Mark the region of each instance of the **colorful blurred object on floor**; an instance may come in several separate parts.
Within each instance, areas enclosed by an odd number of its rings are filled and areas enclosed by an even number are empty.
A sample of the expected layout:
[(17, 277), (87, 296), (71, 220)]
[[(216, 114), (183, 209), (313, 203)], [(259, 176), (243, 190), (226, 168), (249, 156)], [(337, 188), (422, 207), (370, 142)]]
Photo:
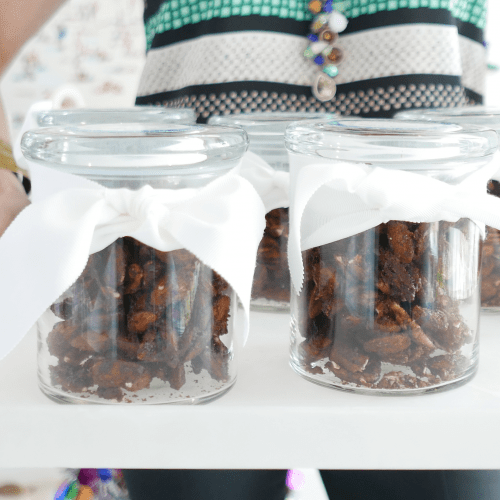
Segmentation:
[(54, 500), (128, 500), (128, 495), (122, 473), (120, 469), (66, 469), (67, 478), (61, 485), (54, 496)]

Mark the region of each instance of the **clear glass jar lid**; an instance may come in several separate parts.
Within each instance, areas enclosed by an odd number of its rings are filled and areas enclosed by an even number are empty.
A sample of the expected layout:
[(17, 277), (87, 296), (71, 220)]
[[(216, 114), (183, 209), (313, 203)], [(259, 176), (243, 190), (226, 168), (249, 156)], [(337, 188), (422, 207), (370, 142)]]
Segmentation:
[(22, 136), (21, 148), (25, 157), (77, 175), (106, 176), (115, 174), (135, 176), (140, 175), (164, 175), (176, 173), (180, 174), (207, 169), (214, 171), (227, 169), (229, 164), (236, 163), (248, 147), (248, 136), (242, 128), (158, 123), (128, 123), (126, 124), (98, 124), (62, 128), (54, 127), (42, 128), (28, 131)]
[(280, 137), (284, 136), (287, 126), (295, 121), (317, 119), (330, 119), (338, 116), (333, 113), (292, 112), (257, 112), (253, 113), (244, 113), (235, 115), (215, 116), (209, 119), (209, 124), (232, 126), (239, 126), (245, 129), (251, 140), (261, 136), (265, 137), (274, 136)]
[(312, 155), (344, 161), (361, 162), (388, 167), (392, 166), (400, 168), (404, 162), (405, 169), (428, 169), (432, 161), (432, 168), (449, 167), (450, 162), (460, 162), (475, 158), (488, 157), (495, 152), (498, 141), (496, 133), (483, 127), (467, 125), (421, 121), (403, 121), (387, 119), (355, 119), (350, 118), (324, 121), (304, 121), (292, 124), (286, 129), (285, 144), (289, 151), (308, 155)]
[(464, 124), (477, 125), (492, 129), (500, 134), (500, 107), (476, 106), (468, 106), (457, 108), (438, 108), (428, 109), (408, 110), (400, 112), (395, 115), (395, 119), (408, 120), (424, 120)]
[(42, 127), (55, 126), (70, 126), (103, 123), (142, 123), (151, 122), (160, 123), (171, 122), (191, 124), (196, 122), (196, 115), (194, 110), (190, 108), (170, 108), (155, 106), (136, 106), (131, 108), (99, 109), (89, 109), (53, 110), (43, 111), (39, 113), (37, 119), (38, 125)]

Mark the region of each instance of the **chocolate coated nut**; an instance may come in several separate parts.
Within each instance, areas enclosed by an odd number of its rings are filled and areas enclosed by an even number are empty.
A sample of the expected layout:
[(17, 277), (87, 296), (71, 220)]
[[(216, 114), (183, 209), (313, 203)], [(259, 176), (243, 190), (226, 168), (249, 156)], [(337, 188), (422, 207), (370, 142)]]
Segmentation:
[(331, 348), (332, 342), (329, 338), (321, 337), (316, 337), (304, 342), (301, 345), (304, 356), (309, 359), (317, 359), (329, 352)]
[(77, 392), (75, 393), (85, 392), (93, 383), (91, 375), (88, 366), (85, 365), (81, 366), (75, 366), (64, 363), (57, 366), (50, 366), (51, 376), (54, 382), (62, 386), (63, 390), (70, 392)]
[(278, 242), (273, 238), (269, 236), (264, 236), (261, 242), (261, 247), (259, 250), (259, 256), (264, 260), (278, 260), (280, 257), (280, 248)]
[(125, 293), (130, 294), (135, 293), (141, 288), (143, 275), (144, 275), (142, 268), (137, 264), (134, 263), (129, 266), (127, 270), (127, 274), (129, 281), (129, 283), (126, 289)]
[(483, 259), (481, 272), (482, 274), (482, 279), (481, 302), (483, 307), (500, 307), (500, 231), (489, 227), (486, 241), (483, 246)]
[(428, 336), (424, 332), (420, 326), (414, 321), (410, 321), (411, 335), (414, 341), (424, 347), (434, 350), (436, 346), (434, 344)]
[(483, 246), (483, 257), (488, 257), (492, 256), (495, 252), (494, 245), (490, 242), (486, 241), (486, 242)]
[(369, 361), (369, 357), (356, 351), (355, 349), (340, 345), (341, 346), (334, 345), (334, 346), (330, 353), (330, 360), (345, 369), (351, 372), (363, 372)]
[(322, 267), (315, 278), (315, 287), (312, 292), (309, 307), (309, 316), (312, 318), (316, 317), (320, 312), (324, 310), (325, 314), (329, 314), (335, 305), (334, 296), (336, 281), (335, 273), (330, 268)]
[(259, 246), (257, 254), (257, 261), (252, 290), (252, 300), (263, 299), (278, 302), (289, 302), (290, 296), (290, 281), (286, 251), (288, 239), (288, 209), (281, 208), (270, 211), (266, 216), (266, 227), (264, 232), (264, 236)]
[(465, 357), (460, 355), (440, 355), (442, 356), (437, 356), (431, 359), (430, 368), (431, 372), (438, 376), (444, 380), (452, 380), (456, 375), (456, 371), (460, 372), (467, 365), (467, 361)]
[(387, 354), (397, 353), (406, 349), (411, 344), (411, 340), (407, 335), (403, 334), (395, 334), (395, 335), (373, 339), (363, 344), (364, 349), (368, 352), (378, 353), (382, 355)]
[(158, 317), (157, 314), (150, 312), (144, 311), (133, 314), (129, 319), (128, 324), (129, 330), (136, 333), (141, 333), (145, 331), (151, 324), (155, 322)]
[(103, 331), (104, 332), (99, 332), (92, 330), (90, 330), (74, 338), (70, 343), (71, 346), (81, 351), (92, 352), (96, 353), (105, 351), (110, 348), (111, 342), (107, 333)]
[(213, 308), (213, 318), (216, 323), (220, 323), (227, 324), (229, 313), (230, 301), (230, 297), (224, 295), (219, 297), (214, 301)]
[(151, 376), (144, 367), (133, 362), (106, 360), (96, 362), (92, 368), (92, 374), (94, 382), (101, 387), (108, 388), (121, 387), (133, 392), (149, 387), (151, 380)]
[[(500, 307), (500, 231), (491, 227), (487, 227), (487, 237), (483, 247), (482, 281), (481, 304), (484, 307)], [(500, 183), (491, 179), (488, 184), (488, 193), (492, 194), (497, 197), (500, 197)]]
[(414, 300), (416, 292), (418, 291), (420, 284), (415, 278), (411, 264), (405, 264), (399, 261), (395, 255), (383, 250), (380, 252), (380, 260), (382, 264), (382, 268), (380, 274), (382, 286), (379, 287), (381, 291), (393, 297), (397, 300), (410, 302)]
[(389, 245), (394, 253), (402, 263), (410, 263), (413, 259), (415, 253), (414, 248), (414, 236), (405, 223), (398, 221), (391, 221), (387, 223), (387, 236), (389, 241)]
[(70, 347), (70, 342), (73, 337), (78, 331), (78, 326), (68, 320), (63, 322), (60, 322), (55, 325), (53, 330), (48, 334), (47, 341), (48, 347), (51, 354), (58, 357), (64, 356), (66, 352)]

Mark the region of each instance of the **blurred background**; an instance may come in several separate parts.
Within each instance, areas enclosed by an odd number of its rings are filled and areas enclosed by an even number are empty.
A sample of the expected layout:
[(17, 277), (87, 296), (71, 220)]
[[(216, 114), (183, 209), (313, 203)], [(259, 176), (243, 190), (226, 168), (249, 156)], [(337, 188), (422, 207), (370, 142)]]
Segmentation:
[[(70, 89), (77, 89), (85, 101), (93, 107), (124, 107), (133, 105), (145, 57), (145, 39), (142, 21), (143, 0), (68, 0), (27, 43), (0, 78), (0, 94), (5, 116), (5, 123), (0, 123), (0, 137), (15, 138), (23, 122), (27, 110), (34, 101), (53, 98), (64, 93), (66, 102), (62, 102), (63, 107), (74, 107)], [(0, 500), (14, 499), (25, 500), (51, 500), (65, 478), (64, 469), (41, 469), (0, 469)], [(485, 104), (500, 106), (500, 62), (500, 31), (497, 26), (500, 16), (500, 1), (490, 0), (486, 38), (488, 45), (488, 60), (490, 68), (488, 72)], [(289, 473), (290, 500), (327, 500), (318, 472), (311, 469), (298, 469)]]
[[(143, 0), (67, 0), (62, 6), (24, 46), (2, 76), (0, 82), (0, 94), (6, 120), (2, 136), (8, 133), (12, 139), (16, 136), (24, 120), (25, 113), (33, 102), (52, 98), (63, 89), (76, 88), (82, 95), (86, 103), (92, 103), (92, 107), (120, 107), (133, 106), (140, 76), (145, 59), (145, 38), (142, 20), (144, 5)], [(74, 107), (68, 101), (65, 107)]]

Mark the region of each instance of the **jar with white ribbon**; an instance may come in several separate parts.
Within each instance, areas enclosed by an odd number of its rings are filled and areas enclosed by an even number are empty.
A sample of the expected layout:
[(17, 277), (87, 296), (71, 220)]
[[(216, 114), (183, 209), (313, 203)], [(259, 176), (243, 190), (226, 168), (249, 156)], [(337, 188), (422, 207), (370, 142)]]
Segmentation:
[[(470, 125), (478, 125), (495, 130), (500, 138), (500, 108), (484, 106), (471, 106), (460, 108), (444, 108), (417, 110), (408, 110), (397, 114), (395, 118), (403, 120), (423, 120)], [(487, 227), (487, 235), (482, 249), (481, 284), (481, 308), (484, 312), (496, 314), (500, 313), (500, 231), (492, 227)], [(496, 171), (488, 183), (488, 193), (500, 198), (500, 161)]]
[(500, 200), (486, 193), (486, 184), (496, 169), (497, 136), (493, 131), (478, 127), (424, 122), (400, 122), (393, 120), (350, 119), (319, 122), (302, 122), (288, 127), (285, 140), (290, 157), (290, 223), (289, 258), (292, 283), (291, 312), (291, 365), (300, 375), (318, 384), (350, 391), (373, 394), (415, 394), (455, 387), (470, 380), (477, 370), (480, 287), (480, 245), (484, 235), (484, 223), (500, 229)]
[[(251, 284), (256, 253), (264, 227), (264, 206), (251, 184), (236, 173), (249, 141), (242, 129), (160, 123), (97, 125), (31, 130), (23, 136), (21, 147), (32, 171), (33, 203), (23, 211), (0, 239), (0, 262), (10, 262), (0, 270), (13, 292), (0, 303), (0, 331), (10, 333), (0, 338), (0, 357), (10, 350), (35, 321), (38, 332), (39, 385), (46, 395), (59, 402), (74, 402), (147, 404), (207, 402), (223, 394), (235, 383), (237, 351), (247, 335)], [(244, 322), (235, 323), (238, 309), (236, 296), (243, 305)]]
[(250, 181), (262, 198), (266, 209), (266, 228), (258, 250), (252, 293), (251, 308), (255, 310), (275, 312), (285, 312), (289, 310), (290, 294), (290, 278), (287, 259), (287, 252), (289, 225), (288, 201), (289, 179), (288, 155), (284, 143), (284, 135), (287, 126), (293, 122), (312, 118), (325, 119), (334, 115), (325, 113), (291, 112), (260, 112), (211, 117), (209, 124), (243, 127), (250, 139), (249, 150), (243, 157), (240, 173), (243, 177)]

